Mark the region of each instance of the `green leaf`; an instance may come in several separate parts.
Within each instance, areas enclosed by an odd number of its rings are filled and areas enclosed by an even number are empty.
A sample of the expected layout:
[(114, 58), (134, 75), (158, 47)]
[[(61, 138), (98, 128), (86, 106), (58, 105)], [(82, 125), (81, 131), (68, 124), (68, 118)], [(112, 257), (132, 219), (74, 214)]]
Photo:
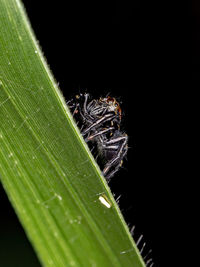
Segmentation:
[(129, 266), (140, 267), (145, 265), (132, 238), (116, 203), (109, 189), (107, 184), (74, 122), (63, 98), (50, 72), (35, 38), (20, 1), (16, 0), (0, 0), (0, 175), (1, 181), (16, 212), (43, 266)]

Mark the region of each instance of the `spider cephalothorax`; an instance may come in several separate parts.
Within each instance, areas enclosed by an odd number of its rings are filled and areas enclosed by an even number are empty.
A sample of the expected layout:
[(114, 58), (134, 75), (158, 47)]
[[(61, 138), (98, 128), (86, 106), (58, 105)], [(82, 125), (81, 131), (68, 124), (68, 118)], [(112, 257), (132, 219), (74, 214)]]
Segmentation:
[(106, 107), (108, 111), (113, 112), (117, 115), (118, 115), (121, 121), (121, 109), (119, 104), (116, 100), (115, 98), (109, 96), (105, 98), (100, 98), (99, 101), (101, 103)]
[(119, 104), (115, 98), (109, 97), (102, 98), (89, 101), (89, 94), (80, 94), (75, 97), (75, 101), (68, 102), (74, 116), (78, 123), (81, 123), (81, 132), (86, 142), (91, 142), (96, 145), (97, 149), (103, 157), (105, 163), (104, 165), (103, 172), (104, 176), (108, 179), (113, 176), (115, 172), (117, 172), (121, 165), (123, 159), (126, 154), (128, 149), (127, 144), (128, 138), (126, 134), (120, 131), (121, 115), (121, 109)]

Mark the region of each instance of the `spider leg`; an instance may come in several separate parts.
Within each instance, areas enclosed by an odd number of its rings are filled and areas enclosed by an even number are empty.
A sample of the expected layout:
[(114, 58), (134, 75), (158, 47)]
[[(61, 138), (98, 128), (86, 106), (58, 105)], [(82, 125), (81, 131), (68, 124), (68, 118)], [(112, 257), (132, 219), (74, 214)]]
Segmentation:
[(121, 164), (118, 164), (113, 171), (108, 174), (105, 175), (106, 174), (104, 174), (106, 178), (108, 181), (112, 178), (110, 177), (113, 177), (116, 172), (118, 171), (121, 166)]
[(104, 116), (107, 111), (108, 113), (108, 107), (98, 107), (94, 109), (93, 110), (93, 114), (97, 116)]
[(78, 111), (79, 104), (78, 103), (74, 104), (76, 103), (72, 103), (72, 105), (69, 105), (70, 101), (71, 102), (73, 101), (71, 100), (67, 102), (68, 106), (69, 107), (71, 111), (73, 116), (74, 116), (74, 113), (75, 115)]
[(122, 141), (123, 141), (123, 143), (127, 141), (128, 138), (127, 135), (123, 135), (125, 136), (120, 136), (112, 139), (106, 142), (106, 146), (107, 145), (118, 143)]
[[(104, 175), (106, 175), (111, 168), (111, 167), (115, 167), (115, 169), (120, 167), (122, 159), (123, 159), (126, 154), (128, 149), (126, 145), (127, 143), (127, 136), (122, 136), (124, 137), (119, 137), (106, 142), (106, 145), (112, 143), (110, 144), (116, 143), (122, 141), (124, 141), (121, 144), (116, 156), (111, 160), (107, 163), (103, 171)], [(107, 146), (107, 149), (110, 149), (108, 148), (112, 146)]]
[(95, 137), (106, 133), (113, 130), (114, 128), (115, 127), (110, 127), (108, 128), (107, 128), (98, 132), (94, 134), (89, 136), (87, 139), (88, 141), (93, 139)]
[[(74, 106), (76, 106), (75, 111), (74, 109), (73, 115), (77, 113), (79, 113), (81, 116), (84, 123), (92, 124), (94, 120), (90, 115), (88, 112), (87, 107), (87, 106), (91, 103), (87, 104), (89, 94), (85, 94), (84, 96), (85, 98), (83, 106), (82, 107), (79, 103), (73, 104), (74, 105), (69, 107), (72, 108)], [(68, 101), (70, 102), (73, 100)]]
[(81, 116), (84, 123), (87, 122), (89, 124), (91, 124), (93, 122), (89, 119), (88, 118), (86, 114), (85, 116), (79, 108), (79, 113)]
[[(119, 156), (116, 156), (115, 161), (111, 162), (109, 162), (107, 163), (105, 169), (104, 167), (103, 173), (107, 179), (109, 179), (118, 171), (121, 166), (123, 161), (122, 160), (126, 154), (127, 152), (127, 150), (125, 150), (124, 153)], [(114, 167), (114, 170), (113, 171), (109, 173), (109, 170), (112, 168), (110, 167)]]
[(73, 100), (74, 99), (72, 99), (68, 101), (67, 102), (68, 107), (69, 107), (72, 112), (72, 114), (73, 116), (78, 113), (80, 114), (83, 120), (83, 121), (87, 121), (88, 123), (92, 123), (92, 121), (88, 119), (89, 114), (88, 113), (86, 109), (87, 102), (88, 98), (88, 94), (85, 94), (85, 96), (84, 107), (85, 107), (83, 111), (84, 111), (84, 114), (82, 113), (80, 103), (74, 103)]
[(89, 94), (85, 94), (84, 96), (85, 98), (83, 106), (83, 113), (85, 114), (81, 114), (83, 118), (89, 122), (90, 123), (92, 123), (94, 119), (88, 112), (87, 107), (88, 98)]
[(87, 109), (90, 110), (94, 108), (96, 105), (97, 103), (98, 102), (94, 99), (90, 101), (87, 106)]
[[(122, 151), (124, 146), (122, 145), (127, 143), (127, 139), (128, 139), (127, 135), (124, 136), (121, 136), (108, 141), (103, 140), (100, 136), (100, 141), (103, 148), (107, 150), (117, 150), (119, 149), (119, 145), (116, 144), (120, 142), (123, 141), (121, 145), (121, 148), (120, 148)], [(117, 145), (114, 145), (115, 144)]]
[(72, 99), (66, 102), (66, 104), (70, 107), (68, 108), (72, 108), (74, 105), (74, 104), (73, 102), (71, 106), (70, 103), (74, 100)]
[(108, 121), (114, 118), (115, 114), (112, 114), (110, 113), (103, 116), (103, 117), (99, 119), (95, 122), (93, 123), (82, 132), (82, 134), (83, 136), (89, 132), (89, 131), (97, 126), (103, 122), (104, 122)]

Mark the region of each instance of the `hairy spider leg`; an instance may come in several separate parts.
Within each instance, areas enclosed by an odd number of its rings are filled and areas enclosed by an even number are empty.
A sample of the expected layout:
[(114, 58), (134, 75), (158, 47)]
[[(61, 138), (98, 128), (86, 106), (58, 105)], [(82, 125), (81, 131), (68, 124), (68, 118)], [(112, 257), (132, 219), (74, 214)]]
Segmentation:
[[(122, 160), (125, 155), (126, 155), (127, 151), (127, 148), (122, 155), (121, 153), (121, 156), (118, 161), (119, 161), (118, 164), (113, 164), (113, 165), (109, 167), (111, 168), (113, 166), (116, 168), (111, 172), (110, 173), (106, 172), (108, 173), (103, 173), (103, 174), (106, 178), (108, 182), (113, 175), (114, 177), (114, 174), (118, 171), (121, 166)], [(101, 135), (99, 135), (98, 138), (99, 142), (100, 142), (102, 147), (107, 150), (113, 150), (117, 151), (119, 147), (118, 145), (111, 145), (107, 146), (105, 145), (106, 143), (106, 139)]]
[(76, 112), (75, 111), (77, 110), (77, 106), (80, 104), (73, 104), (75, 103), (69, 104), (74, 100), (72, 99), (68, 101), (67, 100), (67, 104), (70, 109), (74, 108), (75, 106), (74, 112), (73, 110), (72, 114), (73, 116)]
[[(104, 170), (103, 173), (107, 179), (109, 179), (119, 170), (121, 166), (123, 161), (122, 160), (126, 154), (127, 153), (127, 149), (126, 149), (123, 154), (122, 153), (118, 159), (118, 163), (117, 161), (116, 164), (112, 164), (109, 166), (109, 168), (105, 174)], [(114, 165), (115, 167), (115, 168), (112, 172), (108, 173), (109, 169)], [(108, 162), (107, 165), (109, 164)]]
[(89, 94), (85, 94), (84, 96), (85, 98), (83, 106), (84, 116), (82, 115), (85, 120), (85, 116), (86, 118), (86, 120), (91, 123), (93, 123), (94, 118), (88, 113), (87, 105), (88, 99)]
[[(96, 116), (98, 116), (100, 113), (102, 117), (105, 113), (106, 113), (108, 108), (107, 107), (103, 107), (99, 106), (96, 100), (93, 100), (88, 103), (88, 100), (89, 94), (85, 94), (84, 96), (85, 98), (84, 102), (83, 107), (84, 114), (82, 115), (83, 119), (92, 124), (93, 123), (95, 119), (91, 114), (92, 113)], [(81, 111), (80, 112), (81, 114)]]
[(110, 164), (109, 168), (106, 173), (104, 171), (103, 173), (108, 181), (113, 175), (114, 177), (114, 175), (121, 167), (123, 162), (122, 160), (125, 155), (126, 155), (127, 151), (128, 150), (124, 151), (124, 153), (120, 155), (120, 159), (119, 157), (118, 162), (116, 162), (115, 167), (115, 169), (109, 173), (108, 174), (108, 170), (113, 166), (111, 165)]
[(104, 134), (115, 129), (114, 127), (111, 127), (107, 128), (92, 135), (90, 135), (87, 139), (87, 140), (91, 140), (96, 137), (100, 135)]
[(103, 173), (108, 181), (109, 181), (111, 177), (113, 177), (116, 172), (120, 169), (121, 165), (122, 164), (118, 164), (113, 171), (108, 174), (107, 172), (107, 174)]
[[(104, 174), (106, 175), (110, 168), (116, 164), (117, 166), (118, 164), (120, 168), (121, 162), (123, 158), (126, 154), (128, 149), (126, 146), (128, 137), (126, 136), (121, 136), (106, 142), (105, 145), (105, 149), (114, 149), (115, 146), (108, 146), (109, 144), (113, 144), (118, 143), (122, 141), (121, 146), (118, 152), (117, 153), (116, 157), (115, 157), (107, 163), (103, 171)], [(117, 162), (119, 163), (116, 163)]]
[(78, 102), (76, 105), (75, 112), (74, 110), (73, 115), (79, 112), (79, 113), (81, 116), (84, 122), (86, 121), (88, 124), (92, 124), (94, 120), (94, 119), (89, 113), (87, 107), (88, 98), (89, 94), (84, 94), (85, 99), (84, 101), (83, 108), (83, 112), (82, 112), (80, 104)]
[(92, 100), (88, 105), (87, 108), (88, 112), (89, 112), (95, 115), (96, 116), (104, 116), (105, 114), (108, 110), (108, 106), (103, 106), (98, 103), (100, 102), (96, 100)]
[(74, 108), (73, 112), (72, 113), (73, 116), (79, 112), (78, 106), (79, 107), (80, 106), (79, 103), (77, 103), (70, 107), (71, 109)]
[(115, 117), (115, 115), (110, 113), (111, 114), (107, 114), (103, 116), (103, 117), (99, 119), (95, 122), (93, 123), (82, 132), (82, 134), (83, 136), (89, 132), (89, 131), (97, 126), (103, 122), (109, 121)]
[(118, 148), (117, 144), (116, 146), (110, 146), (110, 145), (118, 143), (122, 141), (123, 141), (122, 145), (126, 143), (128, 138), (127, 135), (123, 135), (125, 136), (119, 136), (110, 140), (105, 142), (105, 144), (102, 144), (105, 149), (114, 149)]
[(83, 95), (85, 96), (83, 111), (84, 111), (84, 114), (82, 113), (80, 103), (72, 103), (72, 105), (69, 104), (74, 100), (72, 99), (67, 102), (67, 103), (70, 109), (71, 109), (75, 108), (74, 109), (72, 112), (72, 114), (73, 116), (78, 113), (80, 114), (83, 120), (83, 121), (87, 121), (88, 123), (92, 123), (94, 119), (88, 114), (86, 106), (87, 106), (88, 94)]

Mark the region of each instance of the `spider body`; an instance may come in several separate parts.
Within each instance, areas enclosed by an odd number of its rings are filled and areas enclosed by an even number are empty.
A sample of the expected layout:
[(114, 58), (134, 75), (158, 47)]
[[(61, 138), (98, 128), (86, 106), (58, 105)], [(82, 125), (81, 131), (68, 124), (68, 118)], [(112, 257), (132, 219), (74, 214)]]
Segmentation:
[(76, 121), (82, 125), (81, 132), (86, 142), (91, 143), (95, 145), (104, 162), (103, 173), (106, 178), (109, 179), (115, 174), (122, 165), (122, 161), (127, 152), (128, 148), (127, 144), (128, 138), (126, 134), (120, 131), (121, 115), (121, 109), (118, 103), (115, 98), (109, 97), (104, 98), (96, 99), (89, 101), (89, 94), (81, 94), (76, 96), (74, 102), (70, 101), (69, 107), (73, 112)]

